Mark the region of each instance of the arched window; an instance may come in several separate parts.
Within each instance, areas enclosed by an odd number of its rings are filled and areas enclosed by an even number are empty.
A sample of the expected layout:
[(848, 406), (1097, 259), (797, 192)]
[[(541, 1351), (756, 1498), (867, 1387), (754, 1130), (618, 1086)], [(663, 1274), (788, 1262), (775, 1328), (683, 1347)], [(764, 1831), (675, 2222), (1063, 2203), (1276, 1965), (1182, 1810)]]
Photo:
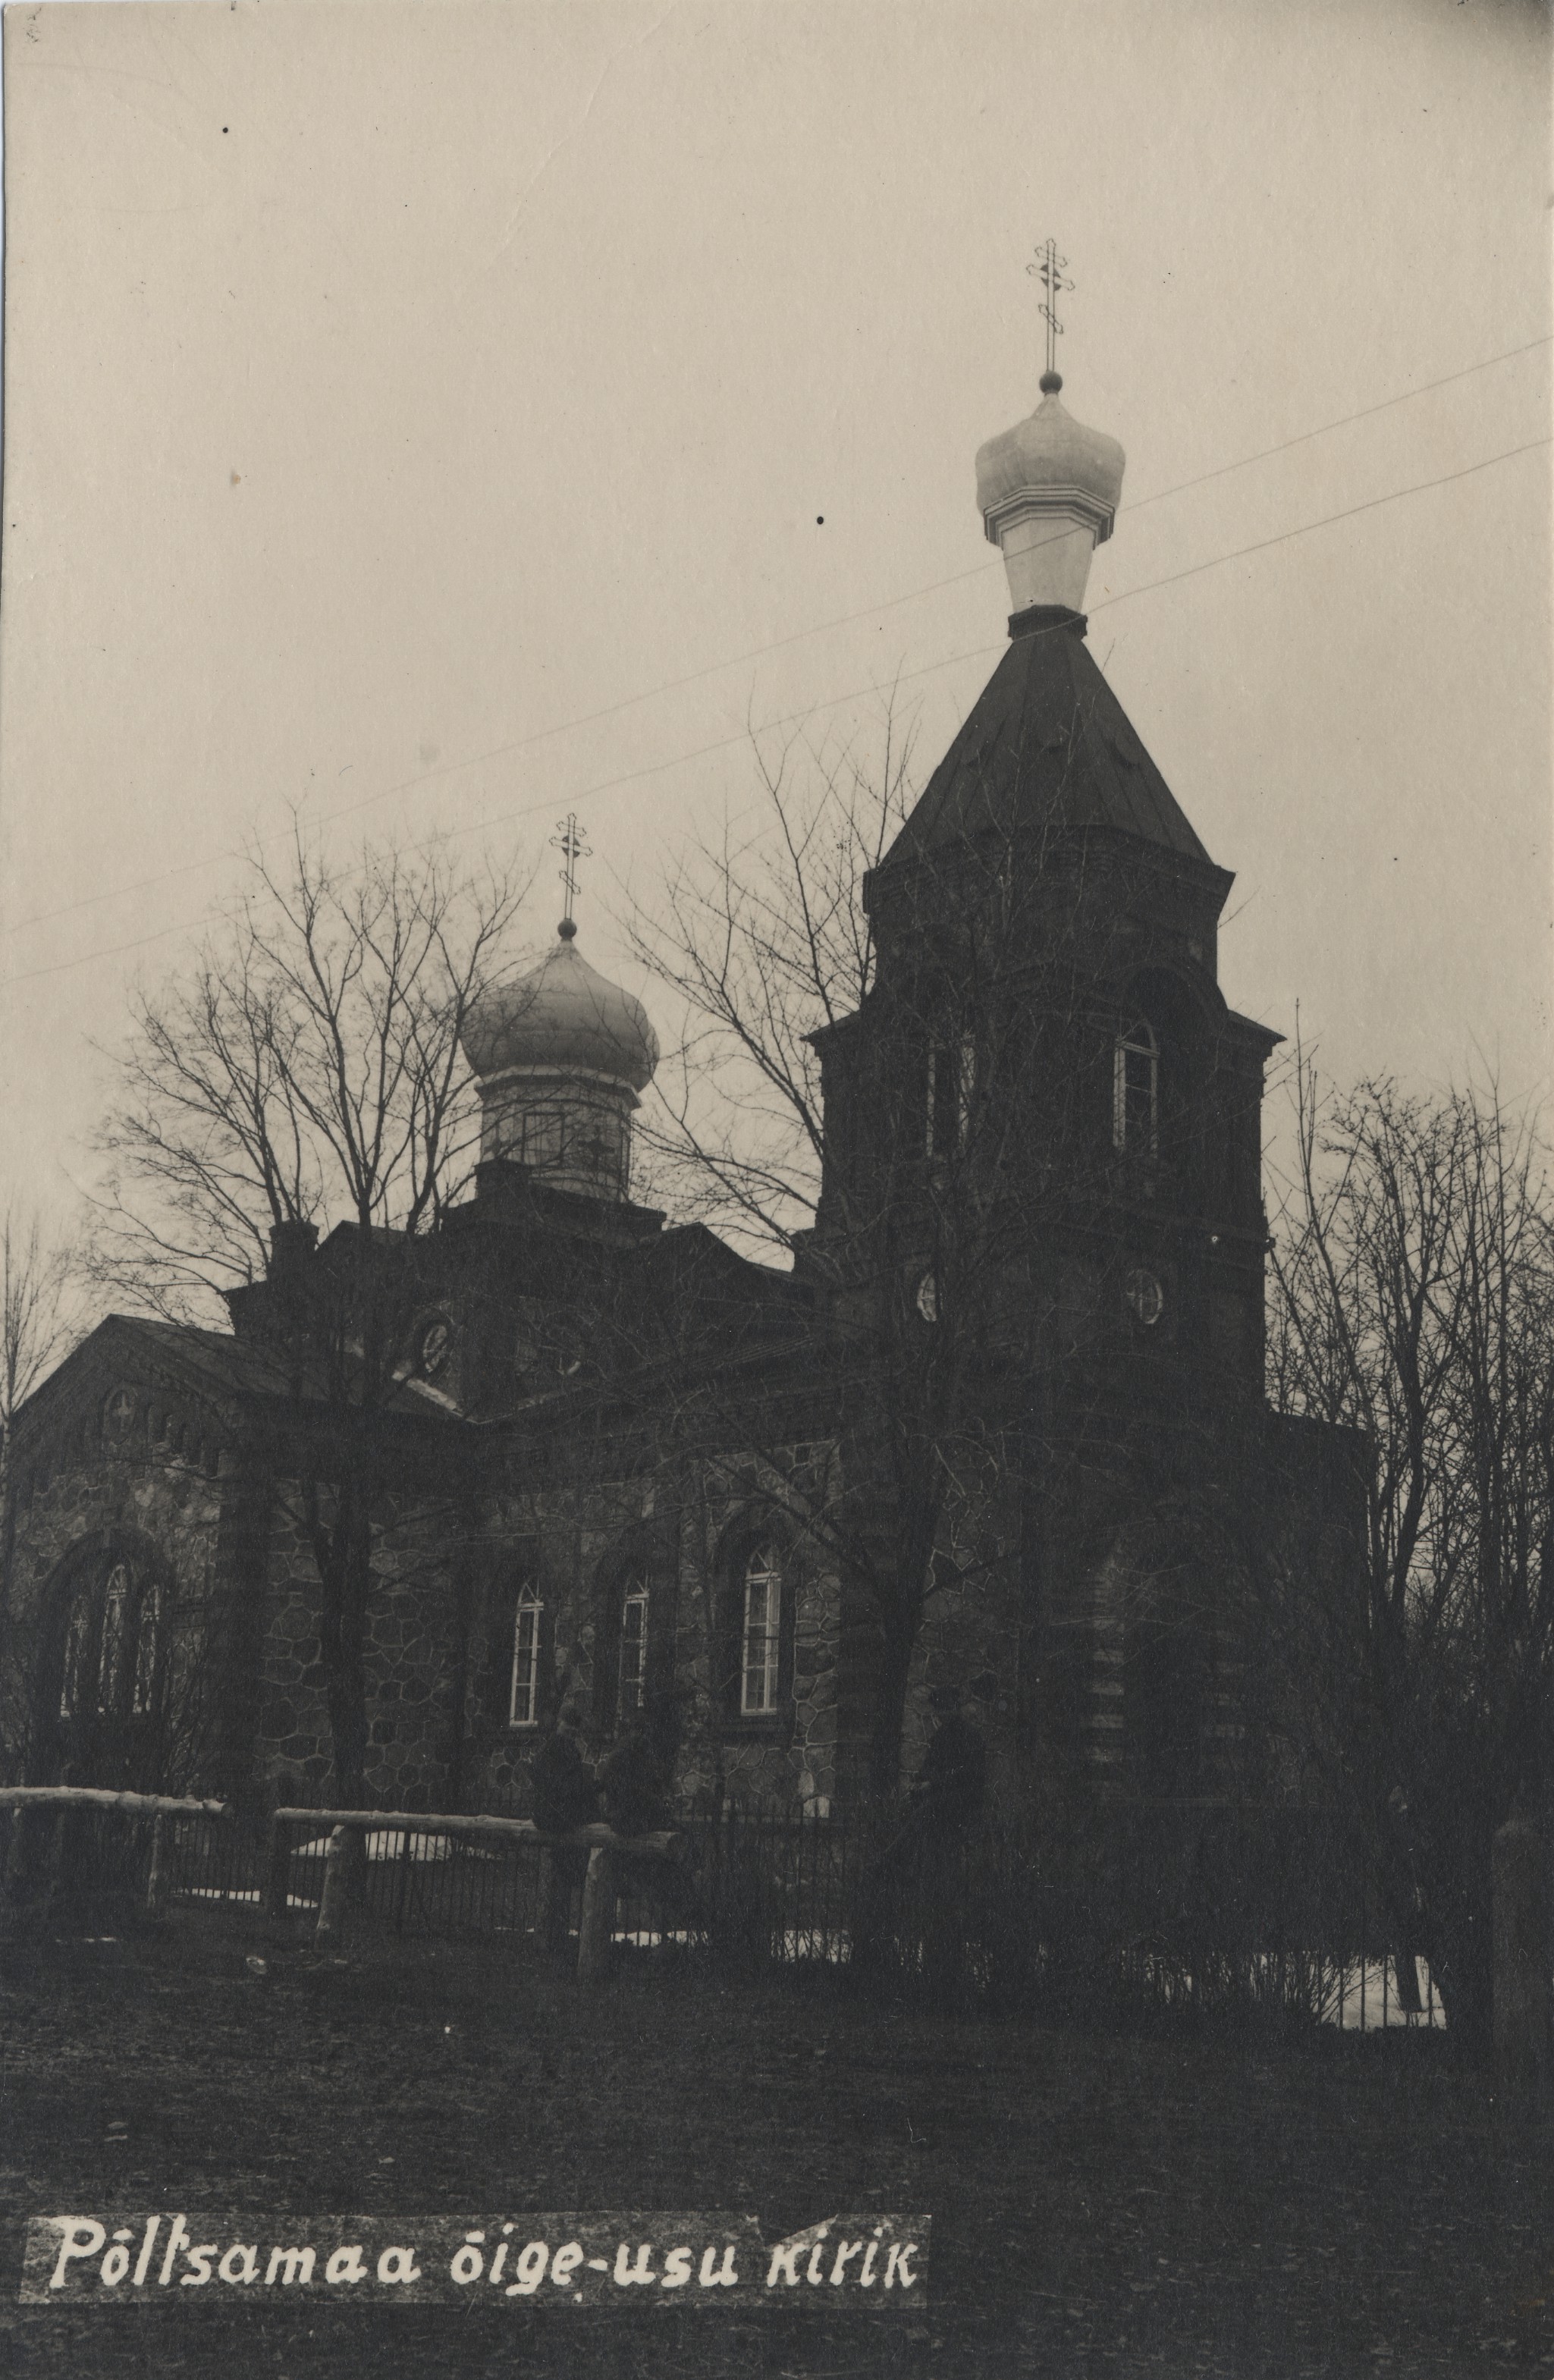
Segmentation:
[(142, 1717), (153, 1710), (160, 1648), (162, 1594), (159, 1585), (147, 1585), (140, 1597), (134, 1645), (134, 1661), (130, 1702), (132, 1714)]
[(91, 1607), (86, 1598), (79, 1598), (71, 1607), (67, 1625), (58, 1713), (62, 1718), (74, 1718), (80, 1709), (96, 1706), (95, 1678), (88, 1684), (88, 1671), (91, 1655)]
[(619, 1723), (627, 1724), (644, 1710), (646, 1703), (650, 1588), (638, 1572), (631, 1572), (623, 1584), (616, 1670), (616, 1717)]
[(744, 1566), (741, 1652), (740, 1713), (747, 1718), (771, 1716), (778, 1707), (781, 1670), (783, 1572), (776, 1550), (769, 1542), (753, 1548)]
[(509, 1703), (509, 1723), (516, 1728), (538, 1725), (540, 1715), (541, 1601), (535, 1588), (526, 1585), (520, 1593), (515, 1614)]
[(136, 1581), (127, 1561), (114, 1560), (105, 1576), (77, 1590), (69, 1604), (64, 1625), (58, 1708), (61, 1719), (82, 1719), (97, 1717), (143, 1717), (153, 1710), (156, 1696), (162, 1594), (153, 1581)]
[(1159, 1045), (1150, 1023), (1141, 1018), (1117, 1038), (1114, 1047), (1113, 1096), (1113, 1143), (1117, 1150), (1153, 1157), (1158, 1151), (1159, 1123)]

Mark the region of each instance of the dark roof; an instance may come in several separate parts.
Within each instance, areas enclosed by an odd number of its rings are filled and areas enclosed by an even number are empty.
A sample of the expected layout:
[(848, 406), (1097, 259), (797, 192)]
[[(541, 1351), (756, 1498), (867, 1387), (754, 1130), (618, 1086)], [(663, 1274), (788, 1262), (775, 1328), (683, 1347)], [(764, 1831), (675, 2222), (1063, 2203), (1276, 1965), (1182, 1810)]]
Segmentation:
[(287, 1385), (282, 1369), (261, 1349), (225, 1331), (144, 1318), (111, 1314), (101, 1328), (148, 1342), (153, 1351), (197, 1378), (200, 1385), (220, 1394), (284, 1393)]
[[(148, 1318), (114, 1314), (105, 1318), (33, 1395), (39, 1398), (77, 1362), (101, 1354), (115, 1364), (133, 1366), (138, 1347), (151, 1359), (180, 1373), (192, 1390), (218, 1400), (236, 1396), (288, 1398), (297, 1392), (290, 1370), (259, 1342), (217, 1330)], [(384, 1410), (429, 1417), (429, 1400), (414, 1392), (420, 1384), (404, 1380), (384, 1399)], [(316, 1388), (304, 1382), (302, 1396), (317, 1400)]]
[(1092, 658), (1074, 623), (1044, 625), (1015, 636), (882, 863), (883, 868), (993, 828), (1009, 832), (1026, 816), (1051, 815), (1072, 828), (1110, 828), (1206, 866), (1213, 863)]

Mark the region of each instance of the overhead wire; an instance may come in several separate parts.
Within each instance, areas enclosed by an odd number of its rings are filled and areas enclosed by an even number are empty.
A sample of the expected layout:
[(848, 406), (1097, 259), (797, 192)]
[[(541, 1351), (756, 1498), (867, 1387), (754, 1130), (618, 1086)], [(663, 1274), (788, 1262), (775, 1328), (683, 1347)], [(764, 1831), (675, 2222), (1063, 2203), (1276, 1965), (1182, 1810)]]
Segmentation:
[[(322, 815), (318, 823), (328, 824), (424, 784), (522, 752), (554, 737), (575, 732), (818, 636), (848, 626), (979, 577), (1001, 566), (999, 558), (989, 558), (965, 570), (843, 615), (802, 628), (599, 708), (481, 751), (415, 773)], [(1129, 502), (1119, 511), (1131, 514), (1237, 471), (1554, 343), (1550, 333), (1352, 412), (1263, 449)], [(233, 855), (223, 850), (12, 921), (13, 934), (221, 864)], [(259, 839), (259, 848), (285, 838), (277, 833)]]
[[(1547, 435), (1446, 473), (1378, 496), (1119, 592), (1088, 607), (1093, 613), (1416, 494), (1447, 485), (1550, 445), (1554, 437)], [(200, 919), (178, 921), (145, 936), (0, 978), (0, 990), (140, 949), (192, 929)], [(747, 741), (748, 728), (707, 745), (617, 775), (565, 797), (574, 806)], [(809, 703), (803, 710), (763, 722), (762, 733), (879, 692), (876, 683)], [(894, 683), (905, 683), (1002, 650), (1002, 644), (981, 646), (900, 673)], [(455, 830), (451, 839), (509, 823), (550, 808), (556, 795), (550, 795)], [(326, 814), (321, 824), (352, 813), (347, 809)]]

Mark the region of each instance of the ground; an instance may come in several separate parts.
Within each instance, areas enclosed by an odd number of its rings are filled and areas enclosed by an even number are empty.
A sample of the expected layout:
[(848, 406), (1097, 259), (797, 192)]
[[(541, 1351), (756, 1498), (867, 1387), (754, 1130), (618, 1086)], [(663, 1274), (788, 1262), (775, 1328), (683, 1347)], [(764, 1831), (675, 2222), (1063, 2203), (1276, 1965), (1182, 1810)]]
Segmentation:
[[(867, 2007), (824, 1978), (807, 1985), (729, 1985), (638, 1956), (592, 1997), (496, 1947), (360, 1945), (339, 1965), (207, 1912), (185, 1912), (162, 1935), (9, 1943), (5, 1959), (0, 2334), (28, 2380), (76, 2374), (436, 2380), (446, 2374), (849, 2376), (1212, 2375), (1554, 2374), (1554, 2139), (1507, 2127), (1442, 2036), (1323, 2037), (1309, 2043), (1136, 2038)], [(769, 2238), (839, 2211), (928, 2209), (934, 2223), (931, 2303), (908, 2325), (871, 2316), (566, 2315), (533, 2306), (373, 2310), (216, 2303), (32, 2310), (15, 2303), (24, 2217), (110, 2197), (121, 2207), (390, 2212), (693, 2206), (755, 2211)]]

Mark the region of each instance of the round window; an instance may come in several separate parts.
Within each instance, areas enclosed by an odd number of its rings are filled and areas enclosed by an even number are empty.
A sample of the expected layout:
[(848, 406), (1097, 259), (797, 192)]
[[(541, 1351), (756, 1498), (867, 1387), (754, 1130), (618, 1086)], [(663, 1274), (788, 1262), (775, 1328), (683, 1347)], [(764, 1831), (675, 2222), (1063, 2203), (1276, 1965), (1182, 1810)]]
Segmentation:
[(437, 1317), (427, 1322), (421, 1329), (417, 1346), (418, 1369), (424, 1378), (432, 1379), (445, 1367), (451, 1350), (453, 1339), (452, 1327), (446, 1318)]
[(1127, 1273), (1123, 1284), (1124, 1301), (1135, 1322), (1146, 1328), (1152, 1328), (1160, 1318), (1165, 1303), (1163, 1288), (1157, 1277), (1147, 1270), (1137, 1269)]

